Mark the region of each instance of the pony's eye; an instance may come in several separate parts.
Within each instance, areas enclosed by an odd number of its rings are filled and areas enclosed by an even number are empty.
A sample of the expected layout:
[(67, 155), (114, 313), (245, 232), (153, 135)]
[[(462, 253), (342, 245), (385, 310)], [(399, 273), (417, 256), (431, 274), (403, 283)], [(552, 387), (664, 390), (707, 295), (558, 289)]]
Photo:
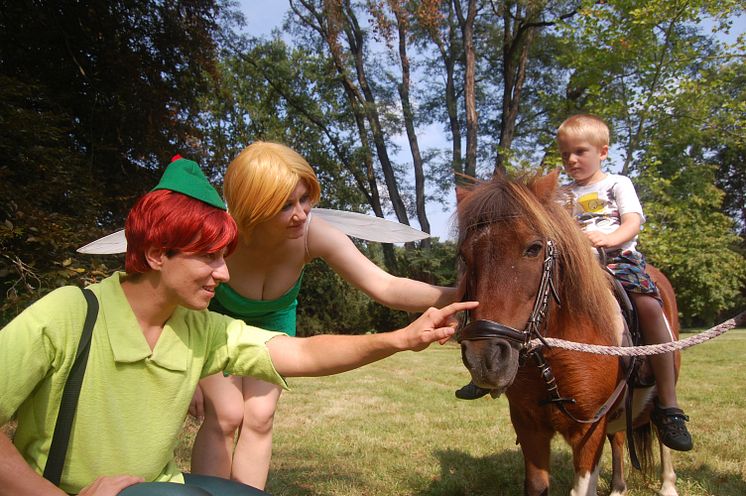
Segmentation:
[(541, 242), (534, 242), (525, 250), (524, 255), (524, 256), (528, 257), (533, 258), (537, 257), (541, 252), (543, 245)]

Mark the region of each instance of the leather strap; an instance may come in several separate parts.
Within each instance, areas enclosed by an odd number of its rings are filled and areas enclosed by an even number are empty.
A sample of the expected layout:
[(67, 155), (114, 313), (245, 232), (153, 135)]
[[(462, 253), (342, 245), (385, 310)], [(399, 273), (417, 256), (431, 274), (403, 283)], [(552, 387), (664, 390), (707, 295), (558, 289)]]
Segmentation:
[(84, 326), (73, 365), (70, 370), (64, 389), (48, 457), (43, 476), (55, 485), (59, 486), (68, 446), (73, 421), (89, 353), (92, 333), (97, 317), (99, 307), (97, 298), (90, 290), (81, 288), (87, 303), (87, 309)]

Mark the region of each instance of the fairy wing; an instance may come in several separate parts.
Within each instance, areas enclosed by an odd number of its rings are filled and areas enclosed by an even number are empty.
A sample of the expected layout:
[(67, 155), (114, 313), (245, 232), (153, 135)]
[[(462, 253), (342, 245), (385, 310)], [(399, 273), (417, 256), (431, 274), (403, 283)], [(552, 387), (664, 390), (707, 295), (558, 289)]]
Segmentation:
[[(400, 243), (416, 241), (427, 238), (429, 234), (403, 224), (374, 216), (352, 212), (321, 208), (313, 208), (313, 213), (346, 234), (350, 236), (365, 240), (386, 243)], [(123, 229), (119, 230), (77, 249), (77, 252), (87, 254), (116, 254), (126, 252), (127, 244)]]
[(88, 254), (116, 254), (126, 252), (127, 244), (123, 228), (122, 229), (85, 245), (77, 249), (77, 252)]
[(429, 234), (406, 225), (393, 221), (374, 216), (359, 213), (323, 208), (313, 208), (313, 213), (346, 234), (350, 236), (365, 240), (386, 243), (399, 243), (410, 242), (428, 238)]

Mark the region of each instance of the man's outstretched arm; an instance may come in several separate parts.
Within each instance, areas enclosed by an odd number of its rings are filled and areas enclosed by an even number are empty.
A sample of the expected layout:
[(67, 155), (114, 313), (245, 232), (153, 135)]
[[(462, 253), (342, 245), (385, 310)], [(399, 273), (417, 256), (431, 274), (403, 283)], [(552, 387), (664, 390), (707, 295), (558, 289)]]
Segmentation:
[(390, 332), (366, 335), (319, 335), (306, 338), (294, 338), (287, 336), (279, 336), (270, 340), (267, 344), (273, 363), (278, 373), (285, 377), (314, 376), (330, 375), (354, 369), (389, 356), (397, 352), (406, 350), (419, 351), (423, 350), (436, 341), (443, 344), (454, 334), (456, 325), (454, 314), (477, 307), (478, 302), (458, 302), (439, 309), (430, 308), (417, 319), (405, 328)]

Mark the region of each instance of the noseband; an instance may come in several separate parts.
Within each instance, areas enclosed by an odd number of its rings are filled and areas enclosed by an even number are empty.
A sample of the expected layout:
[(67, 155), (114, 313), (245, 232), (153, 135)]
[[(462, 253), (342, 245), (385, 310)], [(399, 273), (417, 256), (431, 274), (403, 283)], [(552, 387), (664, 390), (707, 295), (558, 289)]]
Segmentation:
[(546, 256), (543, 263), (543, 271), (534, 302), (534, 306), (524, 329), (520, 331), (510, 326), (487, 319), (480, 319), (469, 322), (468, 312), (465, 316), (464, 324), (460, 330), (457, 342), (495, 339), (504, 339), (517, 345), (521, 354), (522, 362), (531, 350), (530, 341), (536, 337), (542, 342), (544, 346), (548, 346), (541, 333), (541, 329), (545, 324), (548, 312), (550, 293), (559, 306), (561, 303), (554, 282), (553, 274), (556, 257), (556, 249), (552, 240), (547, 240), (545, 247)]

